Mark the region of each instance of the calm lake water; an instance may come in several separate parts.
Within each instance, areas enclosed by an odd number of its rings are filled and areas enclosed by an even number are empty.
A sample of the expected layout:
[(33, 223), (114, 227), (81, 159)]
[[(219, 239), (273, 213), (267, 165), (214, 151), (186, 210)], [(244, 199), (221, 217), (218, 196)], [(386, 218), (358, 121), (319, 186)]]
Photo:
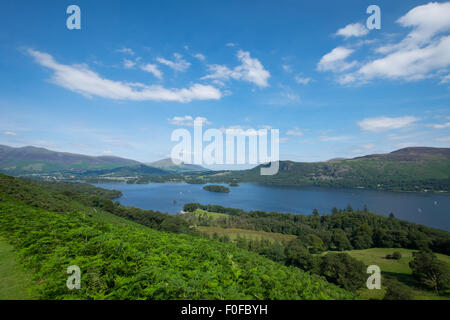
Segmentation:
[(349, 203), (354, 209), (363, 208), (366, 203), (370, 211), (385, 215), (393, 212), (397, 218), (450, 231), (450, 194), (403, 193), (354, 189), (338, 189), (318, 187), (291, 187), (271, 186), (249, 183), (243, 183), (236, 187), (230, 187), (231, 193), (221, 193), (209, 192), (202, 189), (203, 185), (180, 183), (160, 183), (138, 184), (114, 183), (102, 183), (94, 185), (104, 188), (120, 190), (123, 194), (119, 201), (124, 205), (172, 213), (180, 212), (185, 204), (191, 202), (196, 202), (204, 204), (214, 204), (247, 210), (257, 210), (285, 212), (297, 214), (310, 214), (315, 207), (322, 213), (330, 213), (333, 206), (344, 209)]

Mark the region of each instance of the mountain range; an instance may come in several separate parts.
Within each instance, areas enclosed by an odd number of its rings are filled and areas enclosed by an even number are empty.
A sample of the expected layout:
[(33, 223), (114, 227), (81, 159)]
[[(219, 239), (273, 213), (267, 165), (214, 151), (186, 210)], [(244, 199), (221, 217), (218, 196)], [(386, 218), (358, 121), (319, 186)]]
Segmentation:
[(183, 163), (176, 165), (169, 158), (146, 164), (133, 160), (111, 156), (102, 156), (96, 157), (70, 153), (50, 151), (44, 148), (30, 147), (17, 148), (0, 145), (0, 172), (11, 175), (50, 174), (58, 174), (73, 175), (80, 178), (87, 177), (112, 177), (135, 178), (157, 177), (161, 180), (174, 179), (174, 174), (180, 179), (199, 182), (220, 182), (224, 183), (239, 182), (251, 182), (280, 185), (309, 185), (377, 189), (407, 191), (450, 191), (450, 148), (414, 147), (406, 148), (383, 154), (373, 154), (351, 159), (343, 159), (339, 158), (321, 162), (306, 162), (280, 161), (278, 173), (272, 176), (260, 176), (261, 165), (247, 170), (225, 171), (211, 171), (200, 166)]
[(145, 175), (163, 175), (173, 173), (185, 172), (205, 171), (209, 170), (200, 166), (187, 164), (183, 164), (176, 165), (169, 159), (160, 160), (152, 163), (146, 164), (133, 160), (129, 159), (112, 156), (90, 156), (79, 154), (52, 151), (44, 148), (29, 146), (16, 148), (4, 145), (0, 145), (0, 172), (11, 175), (38, 174), (67, 173), (97, 175), (104, 175), (109, 174), (114, 176)]

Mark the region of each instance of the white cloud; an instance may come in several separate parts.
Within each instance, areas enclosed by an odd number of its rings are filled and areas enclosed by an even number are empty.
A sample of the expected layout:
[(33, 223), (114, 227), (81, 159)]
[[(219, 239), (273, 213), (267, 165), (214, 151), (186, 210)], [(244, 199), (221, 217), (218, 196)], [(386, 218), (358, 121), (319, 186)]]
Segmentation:
[(436, 76), (435, 72), (447, 68), (450, 64), (450, 36), (447, 34), (440, 36), (439, 35), (450, 30), (450, 2), (443, 3), (431, 2), (427, 4), (415, 7), (406, 14), (397, 20), (400, 25), (412, 29), (406, 37), (398, 43), (393, 45), (387, 45), (377, 48), (376, 52), (385, 56), (365, 63), (360, 69), (339, 81), (345, 84), (358, 81), (363, 82), (377, 78), (384, 78), (393, 80), (398, 79), (409, 81), (413, 81)]
[(140, 67), (142, 70), (153, 74), (153, 75), (159, 79), (162, 79), (162, 72), (158, 69), (157, 65), (153, 64), (145, 64)]
[(292, 71), (292, 69), (290, 65), (282, 65), (282, 69), (286, 72), (291, 73)]
[(369, 31), (367, 28), (360, 23), (356, 23), (352, 24), (349, 24), (343, 28), (339, 29), (336, 33), (336, 35), (342, 36), (346, 38), (353, 37), (361, 37), (366, 35)]
[(297, 127), (293, 128), (295, 129), (291, 129), (286, 132), (286, 135), (295, 136), (303, 136), (304, 133)]
[(10, 131), (6, 131), (2, 133), (5, 135), (12, 136), (17, 136), (17, 133)]
[(385, 57), (370, 62), (361, 67), (357, 72), (355, 79), (361, 78), (368, 80), (375, 78), (402, 79), (409, 81), (423, 79), (431, 76), (430, 72), (437, 69), (447, 67), (450, 63), (450, 36), (441, 38), (439, 41), (434, 42), (423, 48), (415, 48), (401, 49), (391, 53)]
[(450, 30), (450, 2), (443, 3), (431, 2), (425, 5), (418, 6), (409, 11), (406, 15), (400, 18), (397, 22), (404, 27), (412, 27), (413, 29), (403, 41), (404, 43), (400, 46), (411, 44), (417, 45), (426, 44), (436, 34)]
[(119, 49), (116, 50), (116, 52), (118, 52), (123, 53), (131, 55), (134, 55), (135, 54), (133, 50), (129, 48), (124, 48), (126, 47)]
[(231, 47), (237, 46), (236, 45), (236, 44), (231, 42), (229, 43), (227, 43), (226, 46)]
[(355, 50), (342, 47), (336, 47), (330, 52), (322, 57), (317, 66), (318, 71), (327, 71), (340, 72), (345, 71), (351, 68), (356, 65), (356, 61), (350, 62), (346, 62), (345, 59), (352, 54)]
[(450, 122), (447, 122), (443, 124), (434, 124), (428, 125), (433, 128), (438, 129), (450, 128)]
[(195, 119), (191, 116), (189, 115), (185, 115), (187, 116), (174, 116), (173, 118), (169, 118), (168, 120), (170, 124), (181, 126), (192, 126), (194, 125), (194, 121), (202, 121), (202, 124), (211, 124), (211, 123), (207, 118), (203, 117), (196, 117)]
[(266, 70), (259, 60), (255, 58), (251, 58), (250, 53), (245, 51), (239, 50), (237, 54), (238, 59), (242, 64), (231, 70), (227, 66), (223, 65), (210, 65), (208, 66), (210, 73), (201, 79), (208, 79), (227, 80), (231, 78), (237, 80), (241, 80), (253, 83), (261, 87), (268, 87), (268, 78), (270, 77), (270, 73)]
[(160, 63), (165, 65), (177, 71), (183, 72), (187, 70), (190, 66), (192, 64), (188, 62), (181, 58), (183, 56), (177, 53), (174, 53), (174, 56), (175, 60), (173, 61), (159, 57), (155, 59)]
[(201, 61), (207, 60), (206, 59), (206, 58), (203, 54), (199, 53), (195, 54), (194, 53), (194, 57)]
[(124, 67), (127, 69), (135, 68), (133, 67), (137, 64), (134, 61), (126, 59), (124, 59), (123, 62)]
[(439, 84), (443, 84), (450, 83), (450, 74), (447, 75), (442, 77), (440, 82), (439, 83)]
[(387, 117), (381, 116), (383, 117), (366, 118), (361, 121), (357, 122), (361, 130), (373, 132), (378, 132), (404, 128), (409, 126), (421, 119), (414, 117), (410, 116), (398, 117)]
[(50, 69), (54, 72), (51, 79), (52, 82), (62, 87), (89, 97), (94, 96), (117, 100), (148, 101), (146, 100), (164, 101), (189, 102), (193, 100), (201, 100), (220, 99), (222, 95), (218, 89), (209, 85), (193, 84), (189, 88), (175, 89), (168, 89), (158, 85), (145, 85), (141, 83), (131, 83), (111, 80), (104, 78), (84, 65), (66, 65), (56, 62), (51, 55), (30, 49), (27, 51), (35, 60), (39, 64)]
[(307, 77), (295, 76), (295, 80), (297, 83), (305, 85), (309, 84), (312, 80), (311, 78)]

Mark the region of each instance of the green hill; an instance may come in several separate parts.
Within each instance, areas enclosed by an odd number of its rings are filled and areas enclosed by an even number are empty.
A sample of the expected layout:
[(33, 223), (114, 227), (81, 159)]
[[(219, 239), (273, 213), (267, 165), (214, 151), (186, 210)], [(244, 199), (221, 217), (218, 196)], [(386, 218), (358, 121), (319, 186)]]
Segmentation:
[[(88, 205), (82, 193), (72, 195), (68, 192), (58, 192), (32, 182), (0, 175), (0, 236), (14, 247), (18, 260), (33, 276), (32, 292), (42, 299), (354, 299), (356, 296), (327, 282), (321, 278), (292, 267), (287, 267), (256, 254), (231, 245), (186, 234), (175, 234), (147, 228)], [(82, 273), (81, 289), (69, 291), (66, 286), (67, 275), (66, 270), (69, 265), (79, 265)]]
[(57, 152), (41, 148), (29, 146), (18, 148), (2, 145), (0, 145), (0, 172), (12, 175), (29, 174), (41, 174), (65, 171), (72, 172), (82, 172), (88, 170), (94, 170), (111, 169), (126, 166), (137, 165), (140, 163), (133, 160), (111, 156), (100, 156), (96, 157), (62, 152)]
[(310, 185), (336, 187), (366, 188), (399, 191), (450, 191), (450, 148), (431, 148), (419, 147), (402, 149), (387, 154), (371, 155), (352, 159), (338, 160), (333, 160), (325, 162), (306, 163), (289, 161), (280, 161), (278, 174), (271, 176), (261, 176), (260, 171), (261, 165), (249, 170), (223, 172), (204, 176), (210, 182), (230, 182), (234, 181), (286, 185)]
[(173, 162), (171, 158), (168, 158), (160, 160), (150, 163), (146, 165), (157, 168), (174, 173), (185, 173), (194, 172), (211, 171), (199, 165), (189, 164), (184, 163), (176, 164)]
[(137, 164), (139, 165), (134, 165), (119, 167), (111, 169), (91, 170), (78, 174), (78, 177), (82, 178), (91, 177), (97, 178), (114, 177), (138, 177), (159, 176), (168, 175), (169, 172), (161, 169), (149, 166), (142, 164)]

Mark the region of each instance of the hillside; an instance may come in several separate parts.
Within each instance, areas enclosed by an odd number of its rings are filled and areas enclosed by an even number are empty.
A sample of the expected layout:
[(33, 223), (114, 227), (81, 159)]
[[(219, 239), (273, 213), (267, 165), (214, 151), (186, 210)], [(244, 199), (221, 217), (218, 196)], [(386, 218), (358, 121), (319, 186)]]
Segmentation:
[[(32, 293), (43, 299), (355, 299), (355, 295), (327, 282), (322, 278), (293, 267), (287, 267), (256, 254), (231, 245), (190, 235), (165, 232), (142, 226), (108, 213), (97, 202), (103, 199), (92, 202), (98, 209), (87, 204), (96, 199), (86, 198), (81, 194), (72, 195), (66, 192), (61, 193), (32, 182), (0, 175), (0, 237), (7, 240), (14, 248), (19, 262), (33, 277)], [(79, 265), (82, 273), (82, 285), (80, 290), (69, 291), (66, 286), (67, 275), (66, 270), (69, 265)], [(109, 201), (105, 201), (103, 206), (107, 210)]]
[(39, 173), (39, 174), (65, 171), (74, 172), (80, 172), (88, 170), (96, 170), (111, 169), (119, 167), (134, 165), (138, 165), (140, 163), (133, 160), (111, 156), (100, 156), (96, 157), (63, 152), (57, 152), (42, 148), (30, 146), (16, 148), (4, 145), (0, 145), (0, 172), (13, 175)]
[(209, 182), (256, 182), (269, 184), (292, 185), (310, 185), (338, 187), (366, 188), (399, 191), (450, 191), (450, 148), (431, 148), (420, 147), (402, 149), (386, 154), (369, 155), (352, 159), (334, 160), (323, 162), (307, 163), (288, 161), (280, 161), (279, 172), (272, 176), (260, 176), (261, 165), (249, 170), (222, 172), (218, 174), (205, 176)]
[(186, 173), (190, 172), (209, 171), (209, 169), (207, 169), (199, 165), (189, 164), (184, 163), (176, 164), (173, 162), (171, 158), (168, 158), (164, 159), (149, 163), (146, 165), (175, 173)]
[[(367, 265), (378, 265), (382, 271), (382, 282), (388, 282), (392, 279), (396, 280), (408, 286), (410, 290), (413, 299), (418, 300), (433, 300), (437, 299), (444, 300), (450, 300), (450, 295), (436, 295), (435, 292), (425, 289), (417, 283), (412, 275), (412, 271), (409, 265), (413, 258), (413, 254), (414, 250), (399, 248), (370, 248), (372, 249), (344, 251), (349, 255)], [(378, 290), (370, 290), (366, 288), (362, 288), (359, 292), (362, 296), (371, 299), (382, 299), (386, 292), (385, 288)], [(436, 254), (437, 258), (448, 266), (450, 267), (450, 258), (448, 255)], [(401, 254), (401, 258), (397, 260), (393, 259), (387, 259), (386, 256), (394, 252), (398, 252)], [(324, 252), (324, 254), (332, 253), (334, 252)]]
[(88, 177), (102, 178), (113, 177), (136, 177), (157, 176), (161, 176), (170, 174), (170, 172), (157, 168), (142, 164), (135, 165), (123, 166), (111, 169), (91, 170), (78, 174), (79, 178)]

